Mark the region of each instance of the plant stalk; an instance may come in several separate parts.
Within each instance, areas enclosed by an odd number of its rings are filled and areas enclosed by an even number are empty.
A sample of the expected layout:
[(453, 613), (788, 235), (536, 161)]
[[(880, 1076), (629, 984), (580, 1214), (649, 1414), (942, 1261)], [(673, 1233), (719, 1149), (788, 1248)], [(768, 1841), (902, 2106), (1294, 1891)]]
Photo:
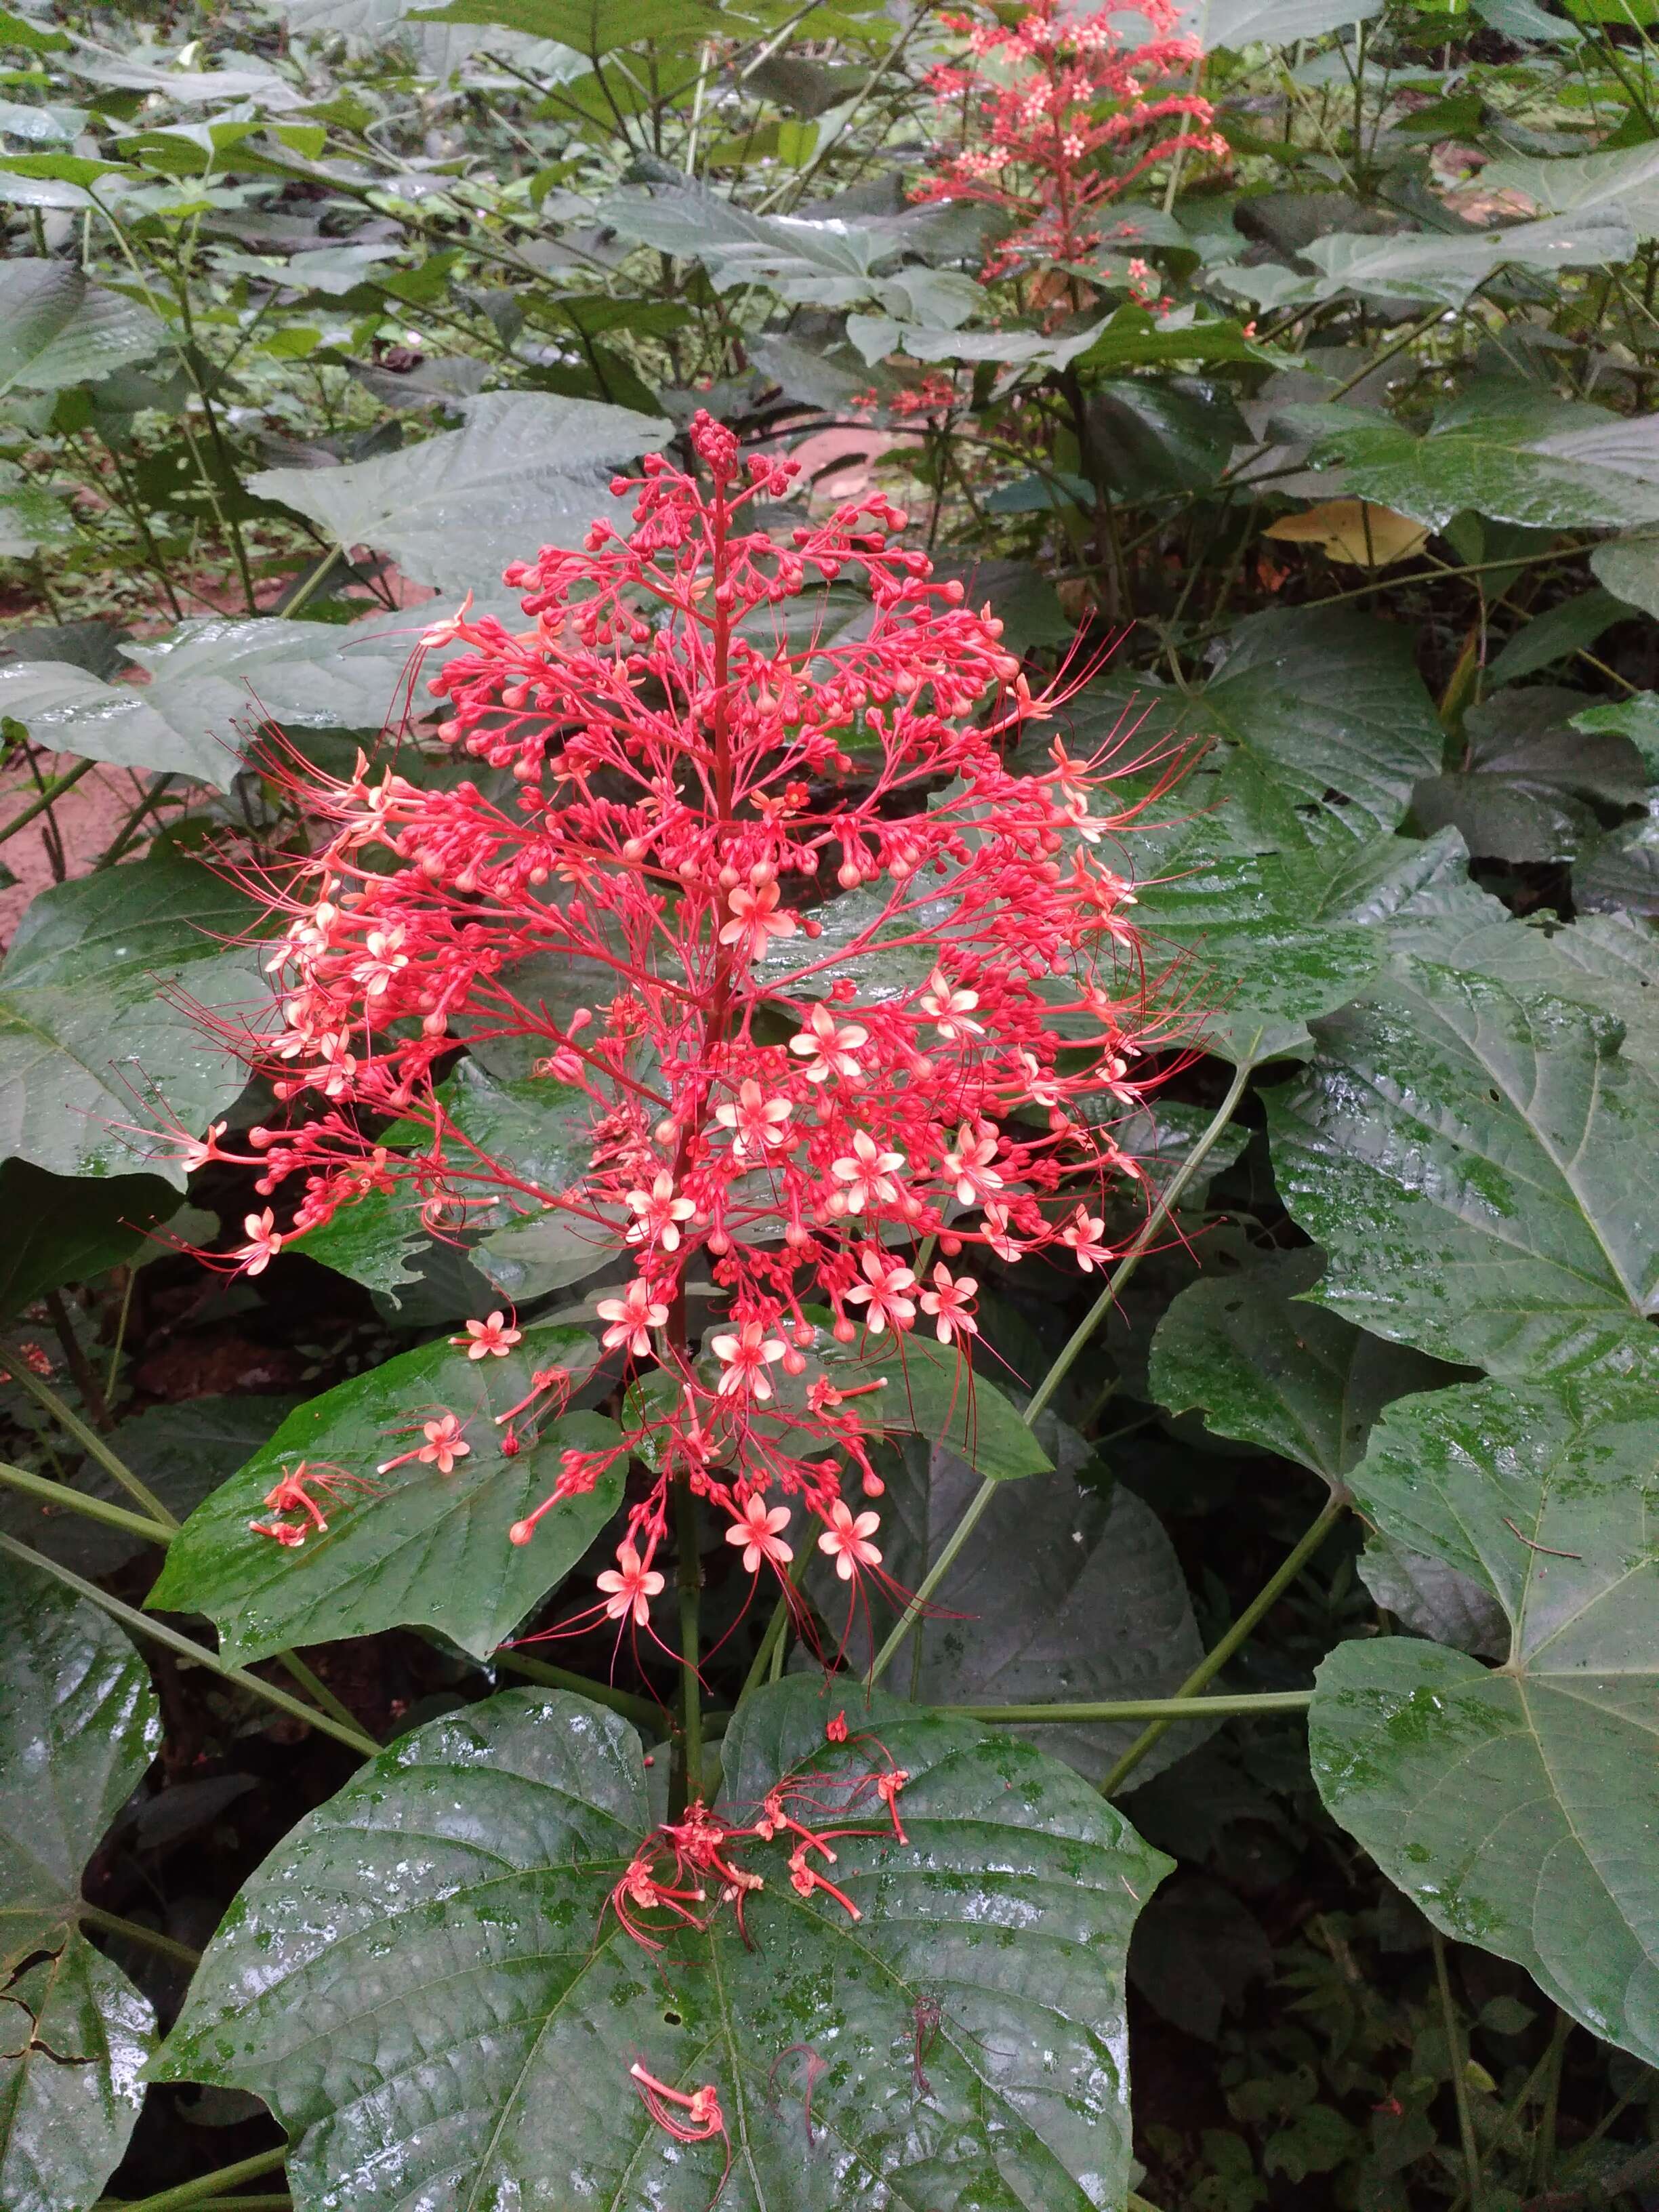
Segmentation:
[(54, 1578), (125, 1626), (132, 1633), (161, 1644), (188, 1662), (205, 1668), (249, 1694), (325, 1733), (366, 1758), (376, 1756), (383, 1747), (354, 1723), (349, 1726), (218, 1656), (176, 1630), (108, 1595), (94, 1583), (0, 1531), (0, 1551)]
[[(119, 2212), (193, 2212), (243, 2181), (258, 2179), (285, 2166), (289, 2153), (286, 2147), (256, 2155), (143, 2199), (129, 2201), (119, 2205)], [(115, 2212), (116, 2200), (109, 2203), (108, 2212)], [(238, 2203), (259, 2201), (237, 2198)]]
[(934, 1708), (988, 1723), (1033, 1725), (1147, 1720), (1169, 1723), (1217, 1717), (1243, 1717), (1280, 1712), (1306, 1711), (1312, 1701), (1312, 1691), (1197, 1697), (1178, 1695), (1164, 1698), (1012, 1705), (944, 1705)]
[(1445, 1942), (1438, 1929), (1431, 1929), (1437, 1979), (1449, 2055), (1471, 2212), (1483, 2212), (1485, 2198), (1480, 2154), (1474, 2130), (1460, 2026), (1449, 1981)]
[(11, 1368), (11, 1379), (25, 1390), (142, 1506), (150, 1520), (175, 1534), (181, 1525), (178, 1519), (91, 1427), (81, 1419), (54, 1390), (28, 1370), (26, 1364), (20, 1360)]
[[(1346, 1509), (1346, 1499), (1334, 1496), (1268, 1583), (1234, 1622), (1223, 1638), (1181, 1686), (1171, 1702), (1177, 1704), (1200, 1698), (1201, 1692), (1246, 1641), (1283, 1593), (1297, 1579)], [(1155, 1719), (1128, 1747), (1100, 1784), (1101, 1795), (1111, 1796), (1151, 1750), (1171, 1723), (1170, 1716)]]
[(114, 1504), (87, 1495), (70, 1487), (8, 1463), (0, 1462), (0, 1483), (45, 1504), (73, 1512), (166, 1547), (172, 1541), (176, 1530)]
[[(1255, 1063), (1248, 1055), (1237, 1070), (1222, 1105), (1166, 1187), (1096, 1302), (1049, 1369), (1022, 1415), (1025, 1425), (1032, 1428), (1134, 1271), (1153, 1239), (1207, 1156), (1231, 1121), (1248, 1085)], [(872, 1686), (879, 1679), (910, 1632), (933, 1593), (939, 1586), (997, 1491), (997, 1478), (986, 1478), (932, 1567), (924, 1577), (901, 1618), (872, 1662), (868, 1679)]]
[(112, 1936), (142, 1945), (191, 1971), (200, 1963), (200, 1952), (141, 1923), (84, 1902), (79, 1902), (75, 1909), (82, 1923)]

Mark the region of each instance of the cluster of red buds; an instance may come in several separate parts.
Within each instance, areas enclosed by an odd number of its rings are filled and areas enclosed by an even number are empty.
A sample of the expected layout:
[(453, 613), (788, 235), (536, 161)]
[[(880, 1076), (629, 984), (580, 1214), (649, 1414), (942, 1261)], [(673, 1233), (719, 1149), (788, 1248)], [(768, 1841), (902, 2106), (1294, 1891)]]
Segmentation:
[[(700, 415), (685, 470), (657, 455), (614, 489), (633, 520), (508, 569), (528, 622), (519, 630), (465, 609), (425, 632), (428, 647), (465, 646), (429, 682), (447, 710), (440, 734), (489, 778), (419, 788), (392, 769), (334, 781), (292, 769), (296, 801), (320, 830), (311, 854), (265, 888), (286, 927), (271, 963), (283, 1001), (280, 1036), (242, 1041), (284, 1111), (233, 1148), (222, 1124), (179, 1142), (184, 1159), (251, 1163), (265, 1206), (228, 1262), (252, 1273), (289, 1243), (374, 1193), (405, 1192), (435, 1234), (453, 1234), (477, 1208), (560, 1212), (601, 1263), (627, 1255), (633, 1273), (595, 1303), (605, 1349), (652, 1387), (629, 1393), (615, 1449), (566, 1453), (550, 1496), (502, 1535), (526, 1544), (540, 1520), (628, 1454), (657, 1472), (629, 1519), (594, 1615), (647, 1627), (676, 1485), (718, 1510), (747, 1571), (788, 1577), (799, 1510), (844, 1580), (881, 1579), (878, 1515), (843, 1498), (846, 1473), (878, 1497), (876, 1407), (807, 1361), (819, 1335), (892, 1347), (892, 1388), (902, 1393), (908, 1334), (923, 1328), (956, 1358), (971, 1393), (978, 1253), (1050, 1255), (1089, 1273), (1109, 1258), (1105, 1191), (1138, 1171), (1104, 1126), (1102, 1100), (1132, 1108), (1156, 1075), (1147, 1057), (1190, 1036), (1193, 1019), (1143, 957), (1130, 881), (1102, 857), (1174, 775), (1170, 763), (1073, 757), (1057, 735), (1024, 774), (1006, 757), (1059, 712), (1074, 684), (1035, 696), (999, 622), (901, 539), (908, 518), (878, 492), (780, 540), (747, 523), (749, 509), (790, 490), (793, 464), (741, 455), (732, 433)], [(577, 1091), (589, 1121), (586, 1166), (557, 1185), (484, 1151), (453, 1121), (440, 1088), (461, 1042), (520, 1040), (567, 1121)], [(469, 1449), (456, 1414), (439, 1407), (376, 1472), (412, 1459), (447, 1473)], [(726, 1313), (701, 1350), (687, 1339), (686, 1284), (711, 1275)], [(566, 964), (611, 987), (556, 1012), (538, 979)], [(473, 1359), (504, 1354), (519, 1334), (495, 1313), (456, 1340)], [(835, 585), (862, 586), (868, 611), (840, 635), (826, 634)], [(1096, 805), (1103, 787), (1138, 770), (1141, 795), (1118, 813)], [(556, 1369), (500, 1421), (563, 1402)], [(383, 1141), (384, 1116), (422, 1132), (410, 1150)]]
[[(1076, 265), (1100, 243), (1106, 209), (1137, 177), (1186, 149), (1225, 160), (1227, 143), (1213, 130), (1214, 107), (1195, 90), (1195, 76), (1184, 88), (1173, 80), (1194, 69), (1202, 53), (1196, 40), (1173, 33), (1179, 11), (1172, 0), (1109, 0), (1089, 15), (1067, 13), (1056, 0), (1030, 0), (1013, 21), (946, 16), (945, 23), (968, 39), (969, 61), (943, 64), (929, 75), (928, 89), (960, 106), (962, 142), (915, 189), (916, 200), (972, 198), (1004, 210), (1017, 227), (994, 251), (984, 272), (988, 279), (1043, 261)], [(1113, 18), (1121, 13), (1146, 21), (1158, 35), (1127, 48)]]

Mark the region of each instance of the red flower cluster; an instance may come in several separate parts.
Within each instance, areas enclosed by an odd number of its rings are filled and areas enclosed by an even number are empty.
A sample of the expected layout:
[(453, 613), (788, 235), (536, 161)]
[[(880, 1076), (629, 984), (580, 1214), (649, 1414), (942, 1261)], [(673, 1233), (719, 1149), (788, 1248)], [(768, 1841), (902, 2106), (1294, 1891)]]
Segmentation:
[[(797, 1507), (849, 1583), (880, 1571), (877, 1516), (843, 1501), (844, 1463), (878, 1495), (860, 1393), (807, 1368), (815, 1301), (829, 1307), (835, 1338), (895, 1343), (921, 1327), (963, 1361), (976, 1329), (971, 1250), (1061, 1255), (1088, 1272), (1108, 1255), (1097, 1202), (1109, 1175), (1135, 1172), (1082, 1103), (1137, 1098), (1139, 1056), (1176, 1033), (1130, 927), (1131, 888), (1099, 850), (1133, 817), (1091, 811), (1102, 769), (1052, 742), (1040, 774), (1011, 773), (1004, 750), (1057, 702), (1033, 697), (996, 619), (896, 539), (907, 518), (875, 494), (781, 543), (743, 525), (746, 507), (788, 490), (793, 465), (740, 457), (732, 434), (700, 415), (690, 434), (700, 476), (654, 457), (616, 493), (635, 502), (628, 534), (596, 521), (584, 548), (509, 568), (530, 622), (517, 632), (464, 610), (426, 637), (471, 647), (430, 680), (449, 709), (442, 736), (507, 784), (502, 799), (470, 781), (422, 790), (392, 772), (301, 787), (325, 834), (280, 893), (284, 1036), (251, 1054), (289, 1109), (284, 1127), (255, 1128), (239, 1155), (216, 1125), (186, 1156), (256, 1161), (261, 1196), (298, 1192), (289, 1226), (267, 1207), (234, 1258), (247, 1269), (368, 1193), (408, 1189), (441, 1232), (484, 1204), (559, 1209), (592, 1238), (595, 1262), (626, 1252), (632, 1277), (596, 1303), (605, 1348), (652, 1378), (630, 1397), (616, 1452), (568, 1452), (550, 1498), (509, 1532), (514, 1543), (625, 1453), (659, 1471), (629, 1519), (594, 1615), (646, 1626), (675, 1483), (719, 1510), (749, 1571), (787, 1570)], [(459, 1037), (532, 1039), (537, 1073), (586, 1094), (592, 1124), (586, 1170), (565, 1188), (544, 1187), (462, 1137), (437, 1092)], [(801, 597), (842, 580), (864, 586), (869, 613), (833, 638), (799, 621)], [(538, 996), (550, 959), (615, 981), (614, 995), (556, 1018)], [(686, 1334), (686, 1281), (711, 1274), (727, 1307), (701, 1357)], [(468, 1449), (451, 1414), (398, 1456), (450, 1465)], [(495, 1313), (459, 1340), (472, 1358), (504, 1353), (517, 1334)], [(377, 1143), (368, 1116), (411, 1119), (428, 1134), (413, 1153)], [(514, 1415), (556, 1411), (568, 1378), (550, 1369)]]
[[(1104, 210), (1135, 178), (1186, 148), (1225, 158), (1227, 144), (1212, 129), (1214, 109), (1197, 91), (1170, 84), (1171, 76), (1198, 61), (1201, 51), (1195, 40), (1169, 34), (1178, 17), (1173, 0), (1109, 0), (1089, 15), (1066, 15), (1056, 0), (1031, 0), (1012, 25), (954, 15), (945, 21), (969, 39), (970, 63), (942, 64), (927, 79), (932, 92), (961, 104), (963, 144), (914, 192), (919, 201), (968, 197), (1006, 209), (1021, 227), (994, 251), (983, 272), (988, 279), (1040, 259), (1075, 265), (1100, 243)], [(1127, 50), (1112, 18), (1127, 12), (1145, 19), (1164, 35)]]

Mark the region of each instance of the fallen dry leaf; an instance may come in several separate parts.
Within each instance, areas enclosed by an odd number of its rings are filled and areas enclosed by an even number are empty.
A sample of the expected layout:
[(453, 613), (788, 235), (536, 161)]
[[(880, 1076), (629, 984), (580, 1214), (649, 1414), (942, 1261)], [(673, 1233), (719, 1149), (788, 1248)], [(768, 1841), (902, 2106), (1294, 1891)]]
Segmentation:
[(1425, 526), (1389, 508), (1350, 498), (1322, 502), (1297, 514), (1282, 517), (1263, 533), (1273, 539), (1318, 545), (1332, 561), (1360, 567), (1381, 568), (1420, 554), (1430, 534)]

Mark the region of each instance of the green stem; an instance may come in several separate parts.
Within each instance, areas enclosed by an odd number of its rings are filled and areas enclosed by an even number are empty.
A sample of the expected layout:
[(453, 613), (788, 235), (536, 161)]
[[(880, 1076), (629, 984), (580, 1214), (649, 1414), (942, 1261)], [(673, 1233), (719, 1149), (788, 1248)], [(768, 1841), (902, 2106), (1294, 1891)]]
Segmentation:
[[(129, 1512), (124, 1508), (4, 1462), (0, 1462), (0, 1483), (42, 1502), (137, 1535), (165, 1549), (173, 1540), (179, 1528)], [(356, 1731), (357, 1725), (354, 1716), (309, 1667), (291, 1652), (284, 1651), (273, 1655), (301, 1686), (337, 1721)]]
[(651, 1701), (572, 1672), (514, 1652), (498, 1651), (492, 1655), (490, 1664), (545, 1686), (568, 1690), (611, 1708), (640, 1726), (659, 1729), (663, 1720), (662, 1710)]
[[(1334, 1496), (1270, 1581), (1234, 1622), (1227, 1632), (1176, 1692), (1173, 1703), (1198, 1698), (1205, 1687), (1237, 1652), (1281, 1595), (1301, 1574), (1346, 1509), (1346, 1498)], [(1100, 1785), (1101, 1795), (1112, 1796), (1172, 1723), (1166, 1717), (1153, 1720), (1115, 1765)]]
[(679, 1477), (675, 1485), (675, 1530), (682, 1669), (682, 1728), (674, 1742), (670, 1793), (670, 1818), (678, 1818), (690, 1802), (702, 1795), (702, 1726), (700, 1680), (698, 1675), (701, 1578), (696, 1504), (688, 1480)]
[[(1152, 1240), (1231, 1120), (1243, 1096), (1255, 1063), (1247, 1056), (1237, 1070), (1222, 1105), (1169, 1182), (1093, 1306), (1050, 1368), (1021, 1416), (1026, 1426), (1032, 1427), (1139, 1263)], [(939, 1586), (997, 1491), (997, 1480), (987, 1477), (872, 1664), (869, 1680), (873, 1686), (897, 1653), (935, 1589)]]
[(1482, 2212), (1484, 2192), (1480, 2153), (1476, 2140), (1458, 2018), (1450, 1985), (1444, 1940), (1437, 1928), (1431, 1930), (1444, 2033), (1447, 2042), (1471, 2212)]
[(293, 618), (308, 601), (343, 556), (343, 549), (336, 544), (314, 566), (300, 583), (293, 596), (281, 611), (283, 618)]
[(82, 1924), (146, 1947), (192, 1971), (200, 1962), (201, 1953), (150, 1928), (82, 1901), (76, 1908)]
[(935, 1709), (994, 1724), (1033, 1724), (1154, 1720), (1168, 1723), (1219, 1717), (1245, 1717), (1279, 1712), (1306, 1711), (1314, 1693), (1310, 1691), (1194, 1697), (1016, 1705), (942, 1705)]
[(41, 1502), (89, 1518), (165, 1547), (172, 1541), (175, 1530), (112, 1503), (87, 1495), (70, 1487), (4, 1462), (0, 1462), (0, 1483)]
[(85, 758), (42, 787), (33, 799), (0, 828), (0, 843), (3, 843), (53, 804), (58, 798), (76, 783), (98, 763)]
[(1, 1532), (0, 1551), (52, 1577), (124, 1625), (133, 1633), (159, 1644), (190, 1663), (204, 1668), (254, 1697), (323, 1731), (366, 1758), (378, 1755), (382, 1747), (354, 1724), (347, 1726), (240, 1668), (228, 1662), (175, 1629), (108, 1595), (95, 1584)]
[(286, 2147), (258, 2154), (144, 2199), (130, 2201), (122, 2205), (119, 2212), (193, 2212), (243, 2181), (257, 2179), (285, 2166), (289, 2153)]
[[(739, 1692), (737, 1702), (738, 1707), (757, 1688), (770, 1670), (770, 1662), (780, 1646), (792, 1611), (787, 1594), (779, 1597), (769, 1624)], [(791, 1565), (788, 1579), (792, 1588), (798, 1589), (814, 1554), (812, 1546), (805, 1544)], [(772, 1671), (772, 1679), (777, 1679), (777, 1674)]]
[(1552, 2179), (1555, 2158), (1557, 2122), (1561, 2078), (1565, 2045), (1573, 2024), (1568, 2014), (1558, 2008), (1547, 2056), (1548, 2061), (1544, 2106), (1534, 2138), (1528, 2180), (1528, 2190), (1540, 2189)]
[(176, 1517), (109, 1447), (97, 1432), (80, 1419), (58, 1394), (19, 1360), (11, 1370), (11, 1379), (30, 1395), (144, 1510), (150, 1520), (175, 1533), (181, 1525)]

